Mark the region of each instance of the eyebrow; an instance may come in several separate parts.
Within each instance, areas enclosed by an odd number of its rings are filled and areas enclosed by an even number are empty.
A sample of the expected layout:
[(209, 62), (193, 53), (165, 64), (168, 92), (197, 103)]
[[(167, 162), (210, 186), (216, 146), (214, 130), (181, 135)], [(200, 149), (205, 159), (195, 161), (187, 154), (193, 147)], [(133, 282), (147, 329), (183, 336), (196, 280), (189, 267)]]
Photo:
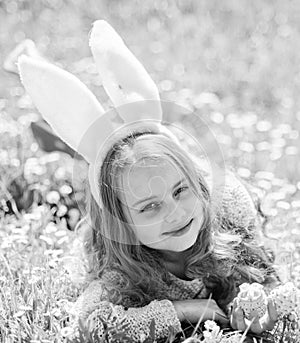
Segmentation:
[[(141, 200), (140, 200), (133, 205), (133, 207), (134, 207), (146, 201), (148, 201), (156, 198), (156, 196), (150, 196), (152, 197), (145, 198)], [(183, 178), (174, 185), (173, 188), (174, 189), (184, 181), (187, 179), (185, 178)]]

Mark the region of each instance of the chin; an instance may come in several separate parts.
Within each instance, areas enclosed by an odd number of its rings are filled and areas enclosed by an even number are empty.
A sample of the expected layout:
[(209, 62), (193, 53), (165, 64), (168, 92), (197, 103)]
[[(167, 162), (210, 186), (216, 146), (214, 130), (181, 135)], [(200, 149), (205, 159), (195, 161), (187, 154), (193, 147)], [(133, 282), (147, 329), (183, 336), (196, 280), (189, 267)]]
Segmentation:
[(159, 250), (166, 250), (172, 252), (182, 252), (187, 250), (191, 248), (195, 243), (197, 239), (197, 236), (194, 240), (187, 242), (177, 241), (179, 242), (174, 242), (167, 244), (162, 244), (164, 245), (158, 244), (144, 244), (147, 246), (152, 249)]
[(194, 239), (190, 239), (184, 242), (183, 243), (183, 239), (176, 244), (174, 243), (170, 249), (171, 251), (178, 252), (182, 252), (187, 250), (194, 246), (197, 240), (197, 236), (196, 236), (192, 238)]

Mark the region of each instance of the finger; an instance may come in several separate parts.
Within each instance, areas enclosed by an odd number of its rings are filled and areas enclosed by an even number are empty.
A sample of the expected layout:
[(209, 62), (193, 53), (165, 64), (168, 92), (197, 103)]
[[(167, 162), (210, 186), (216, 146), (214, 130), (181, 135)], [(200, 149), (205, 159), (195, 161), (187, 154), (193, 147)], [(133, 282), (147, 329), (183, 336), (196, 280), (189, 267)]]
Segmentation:
[(233, 329), (243, 331), (245, 331), (247, 326), (246, 325), (245, 321), (244, 316), (243, 310), (240, 308), (238, 307), (233, 311), (232, 316), (231, 325)]
[(249, 320), (251, 320), (251, 323), (250, 328), (251, 332), (256, 333), (254, 334), (259, 334), (263, 332), (264, 330), (264, 329), (260, 321), (259, 315), (257, 311), (255, 310), (251, 312), (249, 316)]
[(267, 319), (264, 326), (265, 331), (266, 330), (271, 330), (273, 329), (275, 325), (277, 320), (278, 320), (278, 314), (275, 307), (274, 301), (271, 298), (270, 300), (269, 298), (267, 307), (268, 313)]
[(238, 307), (238, 299), (236, 298), (234, 298), (231, 308), (231, 312), (234, 312)]
[(231, 327), (235, 330), (237, 330), (237, 315), (236, 311), (238, 308), (238, 301), (236, 297), (233, 301), (230, 315), (230, 323)]
[(275, 305), (274, 301), (271, 299), (269, 299), (268, 302), (268, 313), (271, 320), (275, 322), (278, 320), (278, 315)]
[(232, 328), (236, 330), (237, 329), (236, 316), (235, 311), (237, 308), (237, 301), (236, 297), (233, 301), (231, 308), (230, 317), (230, 324)]

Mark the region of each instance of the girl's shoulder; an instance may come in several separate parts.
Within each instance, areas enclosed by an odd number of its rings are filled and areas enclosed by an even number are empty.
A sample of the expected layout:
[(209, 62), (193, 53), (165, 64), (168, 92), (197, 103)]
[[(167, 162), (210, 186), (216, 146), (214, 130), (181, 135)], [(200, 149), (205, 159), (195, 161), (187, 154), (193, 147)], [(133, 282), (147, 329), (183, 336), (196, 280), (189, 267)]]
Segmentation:
[(216, 221), (216, 225), (226, 223), (228, 227), (253, 227), (257, 225), (259, 216), (253, 199), (245, 185), (246, 183), (239, 178), (237, 174), (227, 168), (212, 167), (205, 159), (192, 155), (191, 156), (197, 171), (204, 180), (211, 200), (211, 209), (213, 217)]
[(98, 288), (100, 287), (108, 289), (118, 286), (121, 287), (126, 283), (125, 280), (124, 274), (119, 270), (119, 268), (113, 265), (113, 266), (105, 268), (100, 276), (90, 278), (88, 283), (87, 288), (94, 288), (94, 287)]
[(258, 212), (249, 190), (245, 187), (246, 182), (241, 180), (237, 174), (227, 168), (212, 167), (206, 160), (192, 155), (192, 159), (198, 172), (199, 172), (204, 180), (210, 196), (212, 215), (219, 220), (221, 219), (228, 222), (228, 224), (238, 227), (247, 227), (256, 223), (258, 216)]
[(126, 282), (126, 278), (125, 278), (123, 273), (121, 272), (117, 266), (112, 266), (112, 267), (108, 269), (108, 268), (104, 270), (103, 275), (102, 273), (101, 278), (102, 282), (103, 282), (109, 286), (110, 284), (112, 287), (117, 286), (121, 287), (125, 286)]
[(222, 220), (224, 222), (228, 225), (237, 228), (248, 228), (256, 226), (258, 222), (258, 213), (254, 201), (245, 185), (236, 174), (229, 170), (226, 170), (224, 180), (224, 182), (216, 186), (216, 189), (212, 197), (212, 207), (215, 216), (218, 221)]

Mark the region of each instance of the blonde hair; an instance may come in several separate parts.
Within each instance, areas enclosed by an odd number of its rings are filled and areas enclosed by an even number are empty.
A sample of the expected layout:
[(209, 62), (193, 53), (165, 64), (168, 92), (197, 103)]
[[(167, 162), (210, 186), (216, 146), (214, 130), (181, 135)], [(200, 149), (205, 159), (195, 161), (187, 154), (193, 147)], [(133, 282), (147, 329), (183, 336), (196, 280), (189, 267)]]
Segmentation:
[[(138, 306), (144, 305), (153, 299), (168, 298), (168, 294), (162, 293), (158, 294), (157, 290), (161, 288), (161, 281), (168, 282), (169, 278), (168, 272), (161, 262), (160, 252), (138, 243), (124, 212), (119, 195), (118, 178), (126, 168), (144, 159), (156, 159), (167, 158), (172, 160), (188, 179), (195, 193), (203, 201), (204, 219), (195, 244), (191, 249), (191, 253), (186, 263), (186, 276), (190, 278), (202, 277), (205, 284), (211, 291), (215, 300), (219, 300), (220, 306), (225, 305), (235, 296), (237, 285), (244, 281), (263, 282), (265, 278), (264, 269), (269, 268), (264, 254), (252, 242), (244, 243), (242, 237), (237, 234), (224, 233), (213, 226), (210, 213), (211, 203), (209, 191), (203, 176), (204, 172), (194, 161), (193, 157), (169, 138), (163, 135), (149, 131), (135, 132), (114, 144), (108, 153), (102, 166), (99, 178), (100, 192), (105, 209), (101, 210), (91, 195), (88, 204), (88, 214), (90, 219), (92, 234), (86, 239), (86, 252), (89, 256), (90, 268), (89, 272), (92, 278), (102, 278), (106, 270), (113, 269), (121, 272), (125, 281), (121, 284), (117, 282), (114, 286), (106, 284), (110, 294), (112, 302), (124, 304), (125, 300)], [(240, 262), (241, 251), (246, 249), (248, 254), (255, 256), (254, 260), (261, 261), (262, 266)]]

